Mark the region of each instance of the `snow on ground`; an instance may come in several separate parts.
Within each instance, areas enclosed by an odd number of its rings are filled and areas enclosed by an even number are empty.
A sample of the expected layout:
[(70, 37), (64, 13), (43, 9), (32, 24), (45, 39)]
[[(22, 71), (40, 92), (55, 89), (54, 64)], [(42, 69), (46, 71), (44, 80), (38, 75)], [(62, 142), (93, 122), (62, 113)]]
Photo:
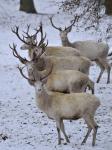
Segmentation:
[[(98, 131), (95, 149), (91, 145), (92, 136), (90, 136), (86, 144), (83, 146), (80, 144), (86, 133), (87, 129), (85, 124), (83, 120), (73, 121), (74, 122), (65, 121), (65, 125), (66, 131), (70, 138), (71, 143), (67, 145), (64, 144), (64, 140), (62, 145), (57, 145), (57, 132), (55, 126), (55, 122), (47, 118), (47, 116), (43, 113), (36, 107), (35, 100), (35, 95), (33, 87), (30, 86), (25, 79), (23, 79), (18, 71), (17, 67), (18, 61), (14, 58), (10, 49), (9, 48), (9, 43), (15, 42), (18, 46), (19, 53), (20, 52), (19, 48), (21, 43), (11, 32), (11, 28), (16, 24), (20, 26), (21, 31), (25, 29), (26, 24), (31, 23), (32, 27), (36, 27), (40, 20), (42, 20), (44, 24), (45, 31), (47, 32), (47, 36), (50, 45), (61, 45), (59, 34), (55, 29), (51, 28), (48, 20), (48, 16), (44, 15), (39, 16), (26, 14), (18, 11), (18, 7), (19, 1), (13, 1), (5, 0), (7, 1), (2, 0), (0, 7), (0, 133), (8, 138), (4, 141), (0, 136), (0, 150), (62, 150), (93, 150), (91, 149), (100, 150), (112, 150), (112, 88), (112, 76), (111, 79), (111, 83), (107, 85), (106, 82), (107, 74), (105, 72), (101, 81), (99, 84), (95, 84), (95, 94), (100, 98), (101, 102), (101, 106), (98, 110), (96, 115), (96, 119), (100, 127)], [(69, 38), (72, 40), (77, 38), (82, 40), (86, 38), (87, 39), (96, 39), (97, 35), (92, 36), (91, 34), (78, 33), (74, 38), (75, 31), (74, 33), (70, 33)], [(90, 78), (96, 81), (99, 72), (99, 68), (95, 65), (91, 69), (90, 74)], [(63, 21), (60, 17), (63, 17), (58, 15), (56, 19), (56, 24), (62, 24), (64, 21), (69, 23), (68, 17), (64, 17)], [(39, 4), (41, 4), (44, 9), (48, 0), (39, 0)], [(56, 12), (57, 7), (49, 11), (48, 13)], [(26, 56), (27, 52), (22, 52), (20, 53)], [(49, 0), (50, 4), (54, 1)], [(39, 7), (39, 11), (41, 10)]]

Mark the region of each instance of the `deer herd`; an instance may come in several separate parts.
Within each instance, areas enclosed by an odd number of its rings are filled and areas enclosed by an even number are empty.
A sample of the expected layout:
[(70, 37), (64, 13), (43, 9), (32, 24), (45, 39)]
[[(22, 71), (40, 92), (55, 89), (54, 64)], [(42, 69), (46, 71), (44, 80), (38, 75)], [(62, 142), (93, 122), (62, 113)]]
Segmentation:
[[(101, 71), (98, 77), (97, 82), (99, 82), (104, 71), (106, 68), (108, 76), (107, 79), (107, 83), (111, 82), (110, 81), (110, 72), (111, 68), (107, 60), (108, 53), (109, 49), (108, 45), (104, 43), (100, 43), (93, 41), (77, 41), (73, 43), (70, 42), (67, 36), (69, 32), (71, 32), (72, 27), (76, 21), (76, 17), (73, 22), (69, 27), (65, 27), (65, 29), (60, 28), (55, 26), (53, 22), (53, 18), (49, 18), (51, 24), (55, 29), (59, 30), (62, 46), (48, 46), (48, 40), (46, 43), (46, 34), (44, 35), (42, 22), (40, 25), (35, 31), (33, 35), (29, 34), (30, 26), (31, 25), (27, 25), (27, 29), (24, 35), (20, 36), (19, 31), (19, 27), (15, 26), (12, 31), (24, 44), (19, 48), (22, 50), (28, 50), (28, 55), (29, 53), (30, 60), (22, 57), (18, 52), (16, 44), (9, 45), (11, 49), (14, 56), (23, 64), (25, 65), (22, 67), (17, 66), (22, 76), (28, 81), (31, 86), (34, 86), (36, 95), (36, 101), (37, 105), (42, 111), (46, 113), (49, 118), (55, 120), (58, 136), (58, 144), (61, 144), (61, 131), (66, 139), (66, 142), (70, 142), (68, 137), (65, 131), (63, 120), (75, 120), (83, 118), (88, 128), (87, 134), (82, 142), (84, 144), (93, 129), (93, 134), (92, 145), (95, 146), (96, 137), (98, 126), (94, 119), (95, 113), (97, 109), (100, 105), (100, 101), (94, 94), (94, 83), (89, 77), (89, 71), (93, 60), (100, 67)], [(27, 75), (23, 72), (24, 66), (27, 69)], [(90, 90), (92, 94), (86, 93), (87, 88)], [(38, 40), (38, 35), (40, 35), (40, 40)]]

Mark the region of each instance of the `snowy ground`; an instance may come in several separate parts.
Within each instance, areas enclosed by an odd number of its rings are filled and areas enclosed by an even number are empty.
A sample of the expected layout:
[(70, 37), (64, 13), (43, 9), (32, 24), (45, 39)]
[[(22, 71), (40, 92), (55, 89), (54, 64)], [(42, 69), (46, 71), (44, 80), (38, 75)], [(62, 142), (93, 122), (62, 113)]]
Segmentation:
[[(59, 45), (61, 44), (58, 32), (51, 27), (48, 20), (48, 17), (44, 15), (40, 16), (32, 15), (28, 15), (24, 13), (18, 11), (18, 1), (2, 0), (0, 7), (0, 133), (8, 137), (6, 140), (3, 140), (0, 135), (0, 150), (56, 150), (92, 150), (92, 149), (99, 150), (112, 150), (112, 88), (112, 76), (111, 79), (111, 83), (107, 85), (106, 80), (107, 75), (105, 72), (100, 83), (95, 85), (95, 94), (100, 98), (101, 102), (101, 106), (98, 110), (96, 116), (97, 121), (100, 127), (98, 131), (96, 145), (93, 149), (91, 145), (91, 140), (92, 136), (90, 136), (86, 144), (83, 146), (80, 144), (85, 134), (87, 129), (85, 124), (83, 120), (75, 121), (71, 122), (65, 121), (66, 132), (67, 132), (70, 138), (71, 143), (67, 145), (63, 144), (59, 146), (57, 144), (57, 132), (55, 126), (55, 122), (48, 119), (46, 115), (39, 110), (36, 106), (35, 101), (35, 95), (34, 90), (21, 76), (17, 69), (17, 65), (19, 62), (14, 58), (8, 45), (13, 42), (17, 43), (18, 49), (21, 44), (20, 41), (12, 34), (10, 28), (14, 26), (15, 24), (19, 25), (21, 30), (24, 29), (27, 23), (31, 23), (32, 27), (35, 27), (41, 19), (44, 23), (45, 31), (47, 32), (47, 36), (50, 45)], [(85, 34), (79, 33), (73, 38), (74, 32), (69, 35), (69, 39), (85, 39), (96, 39), (98, 35)], [(47, 7), (45, 1), (49, 1), (47, 0), (43, 0), (43, 4), (41, 0), (40, 0), (39, 1), (40, 6), (39, 11), (46, 8), (46, 13), (55, 13), (56, 9), (53, 8), (51, 9)], [(91, 69), (90, 78), (96, 81), (99, 72), (99, 68), (95, 65)], [(69, 21), (67, 17), (62, 20), (60, 16), (56, 17), (57, 24), (62, 24), (62, 22), (67, 21), (69, 24)], [(49, 0), (50, 4), (51, 5), (53, 1)], [(20, 52), (24, 55), (27, 53)]]

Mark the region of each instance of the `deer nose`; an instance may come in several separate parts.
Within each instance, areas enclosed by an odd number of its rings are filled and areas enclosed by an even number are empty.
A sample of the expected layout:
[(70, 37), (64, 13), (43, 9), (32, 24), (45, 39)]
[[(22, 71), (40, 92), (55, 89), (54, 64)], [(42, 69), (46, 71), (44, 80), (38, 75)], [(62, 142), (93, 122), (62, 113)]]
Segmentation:
[(29, 70), (29, 75), (32, 75), (33, 73), (33, 71), (31, 67)]
[(22, 50), (27, 50), (27, 46), (25, 45), (23, 45), (19, 48)]
[(23, 50), (23, 47), (21, 45), (20, 49)]

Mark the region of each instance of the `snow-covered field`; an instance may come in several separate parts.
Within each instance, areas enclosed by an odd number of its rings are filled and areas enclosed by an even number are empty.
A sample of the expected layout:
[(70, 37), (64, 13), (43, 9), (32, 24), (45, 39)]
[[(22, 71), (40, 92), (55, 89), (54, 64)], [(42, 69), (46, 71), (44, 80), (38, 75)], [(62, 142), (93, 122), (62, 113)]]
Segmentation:
[[(56, 30), (52, 28), (48, 20), (48, 16), (44, 15), (39, 16), (26, 14), (18, 11), (19, 5), (19, 0), (1, 0), (0, 9), (0, 134), (3, 134), (3, 136), (7, 137), (5, 141), (0, 135), (0, 150), (63, 150), (93, 150), (91, 149), (100, 150), (112, 150), (112, 76), (110, 84), (106, 84), (107, 73), (105, 72), (99, 84), (95, 84), (95, 94), (99, 97), (101, 101), (101, 105), (96, 114), (96, 119), (100, 127), (97, 135), (96, 145), (93, 149), (91, 145), (92, 136), (90, 136), (86, 144), (83, 146), (80, 144), (87, 130), (86, 126), (83, 120), (74, 121), (70, 122), (65, 120), (65, 125), (66, 131), (70, 138), (71, 143), (67, 145), (64, 144), (64, 140), (62, 145), (57, 145), (57, 132), (55, 126), (55, 122), (47, 118), (47, 116), (43, 113), (36, 107), (35, 100), (35, 93), (33, 88), (23, 79), (18, 71), (17, 67), (18, 61), (13, 56), (11, 51), (9, 47), (9, 43), (15, 42), (18, 46), (18, 50), (23, 55), (27, 56), (27, 52), (21, 52), (19, 49), (21, 43), (15, 36), (11, 31), (11, 26), (12, 28), (16, 24), (20, 26), (20, 31), (24, 30), (27, 24), (31, 24), (32, 28), (37, 26), (41, 20), (43, 21), (45, 30), (47, 32), (47, 36), (50, 45), (61, 45), (59, 34)], [(41, 13), (44, 9), (46, 13), (55, 13), (57, 8), (53, 6), (53, 0), (44, 0), (39, 0), (39, 4), (38, 9)], [(96, 39), (98, 38), (96, 34), (83, 33), (79, 33), (75, 34), (74, 30), (68, 37), (72, 40)], [(57, 15), (55, 20), (58, 25), (64, 23), (69, 25), (69, 16), (63, 16)], [(90, 74), (90, 78), (96, 81), (99, 72), (99, 68), (95, 65), (91, 69)], [(112, 47), (112, 41), (109, 41), (110, 47)], [(112, 18), (108, 18), (108, 22), (111, 21), (112, 23)], [(37, 7), (38, 1), (34, 0)]]

